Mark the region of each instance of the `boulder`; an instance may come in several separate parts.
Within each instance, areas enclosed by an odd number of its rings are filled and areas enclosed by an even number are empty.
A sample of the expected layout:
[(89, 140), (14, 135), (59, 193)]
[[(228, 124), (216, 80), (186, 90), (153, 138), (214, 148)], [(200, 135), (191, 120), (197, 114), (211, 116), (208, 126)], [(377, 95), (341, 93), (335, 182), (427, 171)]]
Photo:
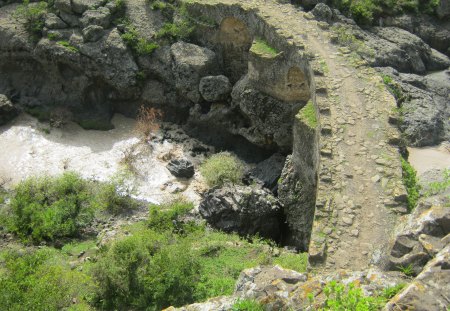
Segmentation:
[(269, 189), (273, 192), (277, 191), (279, 179), (280, 177), (285, 163), (286, 157), (278, 153), (277, 153), (263, 161), (257, 164), (255, 168), (251, 170), (251, 175), (255, 178), (262, 182), (265, 187)]
[(103, 7), (100, 7), (100, 8), (92, 10), (88, 10), (84, 12), (80, 21), (83, 27), (86, 27), (90, 25), (97, 25), (102, 27), (106, 29), (107, 28), (109, 27), (111, 20), (111, 16), (110, 12), (107, 8)]
[(10, 121), (18, 115), (18, 110), (5, 95), (1, 94), (0, 95), (0, 125), (4, 125)]
[(192, 163), (189, 160), (185, 159), (173, 159), (168, 163), (167, 168), (170, 172), (173, 175), (177, 177), (184, 178), (191, 178), (194, 174), (194, 167)]
[(104, 34), (104, 30), (103, 27), (95, 25), (90, 25), (88, 26), (82, 30), (83, 38), (85, 42), (94, 42), (98, 41)]
[(56, 15), (52, 13), (48, 13), (45, 20), (45, 27), (47, 27), (49, 29), (63, 29), (68, 27), (68, 25)]
[(71, 2), (70, 0), (55, 0), (55, 2), (54, 4), (56, 9), (57, 9), (64, 12), (68, 13), (72, 13), (72, 9)]
[(271, 192), (256, 185), (248, 186), (227, 184), (221, 188), (215, 188), (211, 189), (205, 193), (199, 207), (199, 211), (203, 218), (212, 226), (226, 232), (236, 232), (241, 235), (253, 235), (258, 234), (262, 237), (277, 240), (280, 238), (281, 230), (280, 226), (281, 214), (281, 206), (278, 201)]
[(72, 9), (75, 13), (79, 14), (83, 14), (86, 10), (99, 7), (105, 2), (102, 0), (72, 0)]
[(200, 80), (199, 89), (201, 95), (206, 101), (211, 102), (223, 101), (227, 99), (231, 92), (232, 88), (231, 84), (229, 80), (226, 76), (220, 75), (218, 76), (208, 76), (204, 77)]
[(327, 22), (331, 22), (333, 15), (331, 8), (324, 3), (318, 3), (311, 12), (316, 18), (316, 19)]
[(292, 126), (295, 114), (301, 108), (301, 102), (288, 103), (273, 97), (253, 88), (247, 78), (243, 78), (233, 86), (232, 97), (232, 106), (237, 107), (248, 120), (249, 126), (240, 128), (238, 133), (254, 144), (258, 146), (270, 149), (278, 146), (281, 150), (286, 151), (291, 150), (292, 146)]
[(217, 73), (218, 67), (216, 56), (214, 52), (206, 48), (192, 44), (183, 42), (177, 42), (170, 47), (171, 54), (173, 59), (172, 68), (175, 79), (175, 86), (181, 93), (194, 103), (198, 103), (200, 99), (199, 84), (200, 80), (202, 77)]
[(77, 16), (67, 12), (61, 11), (59, 13), (59, 17), (67, 24), (71, 27), (76, 27), (80, 26), (80, 21), (78, 17)]
[(436, 257), (427, 264), (419, 275), (398, 294), (389, 301), (384, 310), (399, 310), (397, 306), (402, 306), (402, 310), (428, 310), (432, 311), (447, 310), (449, 302), (448, 299), (448, 293), (450, 293), (450, 244), (438, 253)]

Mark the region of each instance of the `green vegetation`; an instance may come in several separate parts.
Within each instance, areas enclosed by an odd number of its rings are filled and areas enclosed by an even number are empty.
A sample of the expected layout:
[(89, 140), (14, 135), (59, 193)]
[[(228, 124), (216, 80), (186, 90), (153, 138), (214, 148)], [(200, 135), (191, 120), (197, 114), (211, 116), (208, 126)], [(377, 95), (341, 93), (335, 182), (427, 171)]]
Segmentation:
[(233, 305), (231, 310), (234, 311), (264, 311), (264, 309), (263, 305), (254, 300), (246, 299), (238, 299)]
[(121, 35), (121, 36), (124, 41), (133, 51), (139, 55), (151, 55), (159, 46), (157, 43), (149, 41), (144, 38), (140, 37), (140, 36), (135, 28), (129, 24), (126, 27), (126, 32)]
[(443, 177), (442, 181), (432, 182), (428, 185), (428, 190), (427, 190), (425, 195), (429, 196), (438, 194), (443, 192), (449, 189), (450, 187), (450, 169), (444, 169), (442, 178)]
[(72, 52), (75, 52), (76, 53), (80, 51), (75, 47), (70, 44), (70, 42), (63, 40), (61, 41), (57, 41), (57, 44), (62, 46), (68, 50)]
[(91, 277), (77, 270), (71, 270), (66, 261), (68, 257), (63, 255), (55, 249), (45, 247), (38, 250), (4, 250), (0, 252), (0, 306), (2, 306), (2, 310), (69, 310), (92, 310), (89, 305), (93, 299), (95, 291), (95, 285)]
[(297, 117), (304, 121), (308, 126), (312, 128), (316, 128), (318, 124), (315, 108), (311, 100), (309, 100), (307, 104), (301, 109), (297, 115)]
[(333, 0), (332, 4), (345, 14), (354, 18), (355, 21), (359, 24), (372, 24), (378, 17), (389, 15), (398, 15), (404, 13), (420, 13), (433, 14), (435, 9), (439, 5), (439, 0), (425, 0), (421, 1), (415, 0), (402, 0), (398, 1), (392, 0)]
[(157, 32), (156, 37), (159, 39), (167, 39), (171, 42), (175, 42), (175, 41), (188, 39), (195, 29), (195, 26), (187, 19), (182, 19), (173, 23), (165, 23), (161, 29)]
[(89, 225), (94, 218), (95, 212), (104, 210), (116, 214), (126, 211), (136, 207), (136, 203), (126, 196), (119, 196), (113, 184), (97, 184), (83, 180), (78, 174), (67, 172), (57, 177), (50, 177), (30, 178), (22, 182), (17, 186), (11, 199), (10, 208), (8, 215), (3, 215), (1, 221), (8, 230), (18, 235), (23, 241), (37, 243), (43, 241), (54, 241), (58, 239), (79, 236), (81, 230)]
[(403, 182), (406, 188), (408, 195), (407, 201), (408, 209), (411, 211), (415, 207), (420, 196), (419, 192), (421, 188), (419, 184), (417, 179), (415, 170), (405, 158), (401, 158), (402, 170), (402, 174)]
[(244, 171), (244, 167), (241, 161), (234, 156), (227, 152), (222, 152), (213, 155), (209, 158), (201, 165), (200, 170), (201, 174), (205, 179), (207, 184), (211, 187), (218, 186), (222, 186), (226, 182), (237, 183), (237, 184), (241, 183)]
[(45, 17), (47, 10), (49, 6), (46, 1), (41, 1), (36, 3), (32, 3), (28, 0), (24, 0), (22, 4), (16, 9), (15, 16), (24, 20), (25, 29), (30, 33), (33, 37), (38, 38), (42, 36), (42, 31), (44, 27)]
[[(374, 311), (382, 309), (388, 300), (397, 294), (405, 285), (402, 284), (385, 289), (383, 292), (373, 296), (365, 296), (361, 288), (356, 287), (353, 283), (346, 285), (334, 281), (330, 281), (323, 289), (326, 299), (322, 310), (361, 310)], [(312, 302), (313, 298), (311, 298)]]
[(414, 276), (415, 274), (412, 264), (410, 264), (406, 266), (398, 266), (397, 269), (401, 272), (407, 276)]
[(262, 39), (255, 39), (255, 40), (252, 45), (251, 50), (253, 52), (260, 55), (271, 57), (275, 57), (278, 53), (278, 51), (274, 48), (269, 45), (268, 42)]
[(390, 76), (386, 75), (382, 75), (383, 82), (391, 93), (395, 98), (398, 104), (404, 101), (405, 97), (400, 87)]
[(338, 26), (332, 26), (331, 31), (336, 35), (337, 43), (349, 49), (354, 52), (351, 56), (356, 60), (359, 58), (358, 55), (362, 55), (373, 56), (375, 52), (365, 44), (363, 40), (357, 38), (352, 34), (350, 29), (345, 26), (340, 25)]

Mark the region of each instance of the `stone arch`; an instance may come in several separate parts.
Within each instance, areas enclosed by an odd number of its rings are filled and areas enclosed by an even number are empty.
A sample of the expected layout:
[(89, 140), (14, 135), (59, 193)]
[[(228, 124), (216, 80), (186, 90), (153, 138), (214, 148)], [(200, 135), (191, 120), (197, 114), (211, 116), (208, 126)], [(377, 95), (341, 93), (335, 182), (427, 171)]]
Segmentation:
[(245, 23), (234, 17), (226, 17), (221, 22), (219, 31), (218, 40), (221, 47), (222, 57), (225, 72), (232, 82), (234, 83), (240, 79), (247, 71), (249, 50), (252, 44), (253, 39)]

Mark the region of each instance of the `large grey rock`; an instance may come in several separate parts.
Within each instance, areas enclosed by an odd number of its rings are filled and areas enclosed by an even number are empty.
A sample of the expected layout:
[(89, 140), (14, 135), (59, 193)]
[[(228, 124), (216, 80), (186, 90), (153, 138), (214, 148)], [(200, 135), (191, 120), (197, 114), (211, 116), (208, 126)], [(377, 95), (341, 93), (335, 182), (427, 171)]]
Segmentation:
[(450, 292), (450, 245), (441, 250), (437, 256), (426, 265), (421, 273), (397, 295), (389, 301), (384, 310), (399, 310), (397, 306), (401, 306), (403, 310), (421, 310), (434, 311), (447, 310), (449, 303), (448, 296)]
[(214, 188), (205, 193), (199, 207), (199, 211), (202, 216), (209, 224), (218, 229), (228, 232), (236, 232), (242, 235), (252, 235), (259, 234), (259, 236), (276, 240), (280, 238), (281, 230), (280, 225), (281, 207), (277, 199), (268, 190), (260, 188), (256, 185), (252, 186), (247, 186), (227, 184), (221, 188)]
[(231, 92), (232, 88), (231, 84), (229, 80), (226, 76), (220, 75), (218, 76), (208, 76), (201, 78), (199, 86), (199, 90), (202, 96), (206, 101), (210, 102), (223, 101), (227, 99)]
[(403, 74), (389, 68), (380, 68), (381, 72), (392, 77), (396, 84), (398, 89), (400, 89), (403, 95), (401, 99), (402, 111), (402, 119), (401, 128), (409, 145), (420, 146), (433, 145), (446, 140), (450, 139), (450, 105), (448, 105), (448, 100), (450, 93), (450, 71), (446, 71), (434, 73), (425, 76), (421, 76), (413, 74)]
[(63, 11), (60, 11), (59, 13), (59, 17), (67, 24), (71, 27), (76, 27), (80, 26), (80, 22), (79, 18), (75, 15), (74, 14)]
[(332, 12), (331, 8), (324, 3), (318, 3), (311, 12), (316, 18), (316, 19), (327, 22), (330, 22), (333, 16), (333, 12)]
[(432, 259), (449, 242), (446, 238), (450, 232), (450, 213), (449, 209), (443, 206), (436, 206), (429, 209), (424, 212), (422, 207), (419, 205), (412, 215), (411, 213), (406, 225), (398, 236), (397, 236), (391, 249), (389, 259), (390, 269), (397, 270), (406, 267), (411, 267), (415, 275), (419, 274), (430, 259)]
[(279, 180), (285, 163), (286, 157), (278, 153), (276, 153), (267, 159), (257, 164), (255, 168), (251, 170), (251, 175), (263, 183), (264, 187), (269, 188), (272, 192), (276, 192), (278, 185)]
[(193, 44), (182, 42), (177, 42), (170, 47), (171, 54), (173, 59), (172, 68), (175, 79), (175, 85), (178, 90), (190, 100), (196, 103), (200, 101), (199, 84), (200, 80), (202, 77), (217, 73), (218, 67), (216, 56), (214, 52), (208, 49)]
[(18, 115), (18, 110), (5, 95), (1, 94), (0, 95), (0, 125), (4, 125), (10, 121)]
[(63, 29), (68, 27), (68, 25), (57, 16), (56, 15), (52, 13), (48, 13), (45, 20), (45, 27), (47, 27), (49, 29)]
[(167, 168), (170, 172), (173, 175), (177, 177), (184, 178), (191, 178), (194, 174), (194, 167), (192, 163), (186, 159), (173, 159), (168, 163)]
[(238, 133), (251, 142), (259, 146), (267, 148), (273, 148), (277, 146), (283, 150), (290, 150), (292, 147), (292, 126), (295, 115), (301, 106), (301, 102), (287, 103), (252, 88), (247, 78), (243, 78), (233, 87), (232, 96), (233, 101), (232, 105), (239, 108), (243, 115), (247, 117), (250, 123), (248, 127), (239, 129)]
[(109, 27), (111, 20), (111, 16), (110, 12), (107, 8), (103, 7), (93, 10), (88, 10), (84, 12), (80, 21), (83, 27), (86, 27), (90, 25), (97, 25), (102, 27), (106, 29), (107, 28)]
[(70, 0), (55, 0), (55, 8), (61, 11), (68, 13), (72, 13), (72, 9), (71, 2)]
[(72, 9), (75, 13), (80, 14), (84, 13), (86, 10), (100, 7), (104, 1), (102, 0), (72, 0)]
[(450, 1), (448, 0), (440, 0), (436, 9), (436, 14), (437, 14), (439, 18), (443, 19), (446, 17), (450, 16)]
[(99, 40), (104, 34), (104, 30), (103, 27), (95, 25), (90, 25), (88, 26), (82, 30), (84, 41), (89, 42), (95, 42)]

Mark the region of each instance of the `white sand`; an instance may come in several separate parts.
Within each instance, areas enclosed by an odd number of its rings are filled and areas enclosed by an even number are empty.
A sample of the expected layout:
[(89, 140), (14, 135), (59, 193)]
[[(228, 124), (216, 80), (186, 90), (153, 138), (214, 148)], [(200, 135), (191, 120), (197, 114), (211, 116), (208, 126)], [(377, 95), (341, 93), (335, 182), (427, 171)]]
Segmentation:
[(178, 147), (168, 143), (150, 145), (141, 143), (133, 132), (135, 120), (119, 115), (115, 115), (112, 122), (116, 128), (109, 131), (84, 130), (73, 122), (60, 129), (52, 129), (48, 135), (42, 130), (50, 127), (46, 124), (40, 123), (29, 115), (23, 114), (11, 123), (0, 128), (0, 182), (5, 182), (5, 187), (10, 188), (23, 179), (30, 176), (43, 174), (52, 175), (60, 174), (66, 170), (78, 172), (84, 177), (102, 181), (107, 181), (124, 175), (124, 165), (120, 163), (127, 151), (136, 146), (133, 153), (135, 156), (134, 165), (138, 174), (126, 174), (125, 184), (134, 189), (133, 196), (155, 203), (160, 203), (170, 199), (174, 196), (175, 189), (182, 189), (183, 195), (194, 202), (198, 202), (199, 196), (195, 190), (197, 181), (179, 183), (165, 167), (166, 162), (160, 160), (162, 156), (172, 150), (180, 151)]
[(450, 143), (444, 143), (439, 146), (435, 147), (413, 148), (408, 148), (409, 154), (408, 160), (417, 171), (419, 177), (425, 172), (432, 169), (441, 169), (450, 168)]

